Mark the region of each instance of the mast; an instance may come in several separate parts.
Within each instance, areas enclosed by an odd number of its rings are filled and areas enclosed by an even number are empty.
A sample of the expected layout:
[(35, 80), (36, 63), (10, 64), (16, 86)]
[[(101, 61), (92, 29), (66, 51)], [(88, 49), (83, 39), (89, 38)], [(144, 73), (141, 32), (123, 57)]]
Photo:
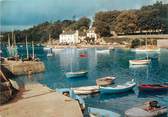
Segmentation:
[(10, 41), (10, 37), (8, 33), (8, 45), (9, 49), (11, 46)]
[(49, 44), (51, 45), (52, 44), (51, 35), (49, 32)]
[(14, 33), (12, 29), (12, 46), (15, 46), (13, 45), (14, 39)]
[(13, 35), (13, 44), (15, 48), (16, 46), (16, 38), (14, 33)]
[(145, 46), (146, 50), (147, 59), (148, 61), (148, 57), (147, 48), (147, 32), (146, 35), (146, 39), (145, 43), (146, 47)]
[(33, 54), (32, 58), (34, 59), (35, 55), (34, 57), (34, 44), (32, 40), (32, 54)]
[(26, 36), (26, 48), (27, 54), (27, 58), (29, 58), (29, 54), (27, 41), (27, 34)]

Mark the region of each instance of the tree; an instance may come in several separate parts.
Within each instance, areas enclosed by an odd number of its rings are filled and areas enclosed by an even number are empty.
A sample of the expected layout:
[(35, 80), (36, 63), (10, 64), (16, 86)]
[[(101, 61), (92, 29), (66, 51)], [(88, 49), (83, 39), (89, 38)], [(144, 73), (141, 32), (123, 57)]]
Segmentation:
[(96, 33), (100, 34), (100, 36), (110, 36), (111, 34), (110, 35), (111, 30), (114, 30), (115, 23), (116, 21), (116, 17), (121, 13), (118, 11), (107, 11), (105, 12), (100, 12), (96, 13), (95, 18), (94, 26), (96, 27)]
[(137, 16), (135, 11), (123, 11), (117, 18), (116, 22), (115, 31), (119, 33), (123, 33), (127, 34), (130, 33), (134, 33), (136, 31), (137, 27)]

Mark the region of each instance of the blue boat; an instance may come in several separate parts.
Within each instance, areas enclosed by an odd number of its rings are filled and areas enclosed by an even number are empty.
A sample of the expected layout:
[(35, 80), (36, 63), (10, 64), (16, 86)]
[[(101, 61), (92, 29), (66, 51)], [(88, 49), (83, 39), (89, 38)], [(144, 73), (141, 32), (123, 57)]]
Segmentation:
[(136, 83), (135, 84), (134, 80), (130, 81), (129, 81), (122, 85), (110, 86), (105, 87), (101, 86), (100, 87), (100, 92), (103, 93), (121, 93), (126, 92), (131, 90), (135, 87)]
[(71, 78), (82, 77), (86, 76), (88, 72), (86, 71), (79, 71), (77, 72), (68, 72), (65, 74), (67, 78)]
[(121, 115), (117, 113), (107, 110), (101, 109), (96, 108), (88, 107), (89, 116), (92, 117), (121, 117)]
[(60, 88), (62, 89), (57, 89), (55, 90), (62, 94), (71, 98), (78, 101), (79, 104), (82, 111), (84, 111), (85, 107), (85, 103), (83, 99), (79, 96), (75, 94), (73, 90), (69, 88)]

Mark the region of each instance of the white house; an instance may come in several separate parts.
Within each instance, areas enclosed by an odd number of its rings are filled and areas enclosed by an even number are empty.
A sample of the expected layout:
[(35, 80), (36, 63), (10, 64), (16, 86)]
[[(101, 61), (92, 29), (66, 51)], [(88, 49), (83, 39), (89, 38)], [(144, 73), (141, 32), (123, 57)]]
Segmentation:
[(59, 43), (64, 44), (74, 44), (79, 43), (79, 32), (77, 31), (69, 31), (67, 32), (63, 31), (63, 33), (59, 35)]
[(93, 27), (88, 30), (86, 35), (88, 36), (86, 37), (93, 38), (96, 40), (97, 40), (97, 34), (95, 32), (95, 28)]

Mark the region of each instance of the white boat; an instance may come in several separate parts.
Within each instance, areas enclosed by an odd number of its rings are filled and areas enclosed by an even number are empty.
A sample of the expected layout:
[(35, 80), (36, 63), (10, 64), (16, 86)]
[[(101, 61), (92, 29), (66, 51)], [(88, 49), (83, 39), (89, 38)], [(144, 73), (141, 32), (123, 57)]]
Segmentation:
[(52, 48), (50, 47), (46, 47), (48, 46), (44, 47), (43, 46), (43, 50), (50, 50)]
[(120, 85), (112, 86), (108, 86), (106, 87), (100, 86), (100, 92), (103, 93), (108, 93), (106, 94), (111, 93), (121, 93), (126, 92), (131, 90), (135, 87), (136, 83), (134, 82), (134, 78), (132, 81), (129, 81), (124, 84)]
[(101, 54), (109, 54), (110, 52), (110, 50), (108, 49), (106, 50), (96, 50), (96, 53)]
[(148, 49), (140, 48), (135, 48), (137, 49), (132, 49), (133, 52), (140, 53), (153, 52), (160, 52), (160, 48), (150, 48), (152, 49), (146, 48)]
[(63, 50), (64, 49), (58, 48), (52, 48), (52, 51), (55, 52), (59, 52)]
[(48, 53), (47, 56), (49, 57), (54, 55), (52, 53)]
[(89, 107), (88, 108), (89, 116), (92, 117), (121, 117), (121, 115), (117, 113), (107, 110), (97, 108)]
[(51, 48), (47, 54), (48, 57), (53, 56), (52, 51), (52, 50)]
[(100, 92), (99, 91), (99, 87), (97, 86), (85, 86), (81, 87), (76, 87), (71, 89), (73, 90), (75, 94), (84, 95), (96, 93)]
[(151, 102), (146, 102), (145, 104), (135, 107), (129, 109), (125, 111), (125, 117), (167, 117), (167, 108), (163, 106), (157, 105), (158, 102), (156, 101), (149, 101)]
[(132, 65), (145, 65), (150, 64), (151, 60), (149, 59), (146, 59), (142, 60), (129, 60), (129, 64)]
[(151, 60), (149, 59), (148, 58), (148, 51), (149, 49), (147, 47), (147, 38), (146, 40), (146, 47), (142, 49), (145, 53), (146, 52), (147, 59), (140, 59), (142, 60), (137, 59), (133, 60), (129, 60), (129, 64), (132, 65), (146, 65), (150, 64)]
[(109, 77), (105, 77), (97, 79), (96, 80), (96, 84), (99, 86), (104, 86), (112, 84), (116, 78), (114, 77), (107, 76)]
[(71, 78), (82, 77), (86, 76), (88, 72), (86, 71), (78, 71), (76, 72), (68, 72), (65, 74), (67, 78)]

